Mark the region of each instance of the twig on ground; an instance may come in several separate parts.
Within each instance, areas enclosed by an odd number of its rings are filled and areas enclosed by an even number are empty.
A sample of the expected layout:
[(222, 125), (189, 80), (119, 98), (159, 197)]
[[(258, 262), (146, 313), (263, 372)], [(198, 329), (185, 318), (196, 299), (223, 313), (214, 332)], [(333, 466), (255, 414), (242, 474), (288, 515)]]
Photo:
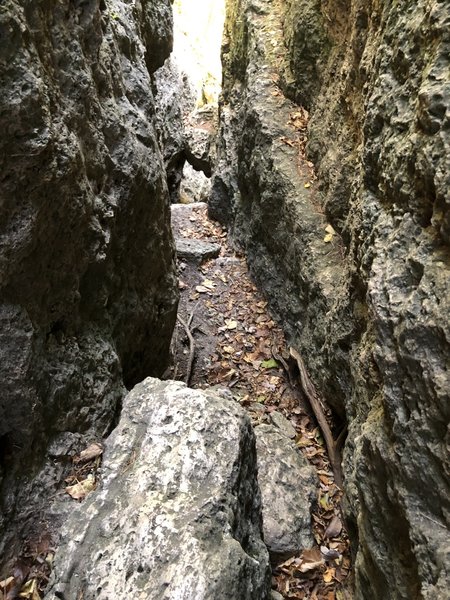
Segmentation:
[[(192, 372), (193, 364), (195, 353), (195, 341), (192, 334), (188, 324), (184, 321), (180, 315), (176, 315), (178, 320), (185, 330), (187, 336), (189, 340), (189, 356), (186, 375), (185, 380), (186, 385), (189, 385), (190, 380)], [(188, 322), (192, 322), (193, 315), (194, 311), (190, 315)]]
[(335, 482), (338, 487), (342, 488), (343, 482), (340, 452), (338, 446), (334, 440), (329, 426), (322, 408), (321, 402), (318, 394), (308, 374), (305, 366), (303, 360), (300, 355), (295, 349), (291, 347), (290, 354), (296, 361), (299, 369), (302, 388), (311, 406), (324, 438), (330, 461), (334, 474)]
[(282, 365), (284, 369), (288, 379), (289, 387), (291, 391), (297, 399), (302, 410), (303, 410), (309, 415), (311, 411), (311, 407), (308, 403), (307, 399), (305, 400), (301, 385), (295, 380), (298, 379), (294, 375), (294, 369), (293, 364), (289, 363), (285, 360), (281, 354), (277, 353), (273, 345), (271, 349), (273, 358), (277, 361)]
[(170, 355), (173, 361), (173, 367), (169, 366), (162, 378), (164, 380), (170, 375), (171, 369), (172, 371), (170, 379), (177, 380), (178, 368), (177, 354), (178, 336), (178, 330), (176, 326), (174, 329), (172, 338), (170, 346)]
[(191, 328), (192, 323), (195, 313), (200, 301), (198, 301), (195, 305), (190, 314), (187, 323), (188, 327)]

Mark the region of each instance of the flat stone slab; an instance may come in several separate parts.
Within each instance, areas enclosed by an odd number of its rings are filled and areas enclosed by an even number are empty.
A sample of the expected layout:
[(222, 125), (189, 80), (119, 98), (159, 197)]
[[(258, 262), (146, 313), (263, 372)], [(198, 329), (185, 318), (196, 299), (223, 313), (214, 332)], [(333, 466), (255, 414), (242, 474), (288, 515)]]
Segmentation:
[(298, 552), (314, 545), (311, 522), (311, 510), (317, 494), (318, 482), (316, 473), (286, 434), (273, 425), (260, 425), (255, 428), (257, 444), (258, 466), (258, 478), (263, 500), (263, 518), (264, 540), (273, 559)]
[(212, 391), (192, 390), (177, 382), (148, 378), (126, 395), (119, 424), (106, 441), (101, 480), (98, 488), (81, 504), (74, 503), (74, 509), (63, 530), (61, 543), (55, 555), (53, 578), (46, 600), (110, 600), (114, 598), (140, 600), (266, 600), (270, 594), (270, 573), (268, 552), (262, 540), (261, 501), (257, 480), (255, 438), (249, 418), (237, 403), (220, 397)]
[(200, 263), (206, 260), (219, 257), (221, 248), (220, 244), (193, 239), (186, 239), (180, 238), (175, 240), (177, 253), (178, 257), (188, 262), (193, 262)]

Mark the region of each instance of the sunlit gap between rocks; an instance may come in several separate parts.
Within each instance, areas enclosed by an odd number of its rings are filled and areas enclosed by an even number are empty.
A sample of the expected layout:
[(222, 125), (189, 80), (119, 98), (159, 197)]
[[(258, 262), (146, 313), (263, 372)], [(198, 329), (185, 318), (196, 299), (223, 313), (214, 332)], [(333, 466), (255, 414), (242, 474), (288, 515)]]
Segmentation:
[(211, 167), (212, 163), (211, 150), (218, 120), (218, 102), (222, 80), (221, 49), (225, 17), (225, 0), (175, 0), (173, 4), (174, 28), (174, 44), (170, 62), (172, 72), (179, 75), (181, 97), (177, 99), (181, 110), (186, 144), (186, 160), (179, 175), (173, 178), (176, 192), (172, 196), (172, 202), (190, 203), (199, 201), (207, 203), (211, 188)]
[(175, 0), (173, 5), (174, 25), (174, 45), (172, 57), (174, 62), (187, 77), (196, 99), (196, 106), (201, 107), (207, 104), (217, 104), (221, 86), (222, 71), (220, 55), (225, 14), (225, 0)]

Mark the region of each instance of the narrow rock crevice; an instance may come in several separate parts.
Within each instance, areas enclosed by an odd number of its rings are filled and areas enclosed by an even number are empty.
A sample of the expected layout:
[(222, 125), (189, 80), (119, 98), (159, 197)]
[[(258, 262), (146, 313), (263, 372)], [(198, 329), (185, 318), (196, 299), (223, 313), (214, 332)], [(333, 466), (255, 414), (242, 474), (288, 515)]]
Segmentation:
[[(448, 597), (449, 467), (448, 463), (449, 247), (449, 97), (450, 16), (444, 0), (383, 3), (358, 0), (229, 0), (225, 2), (168, 0), (11, 0), (0, 7), (0, 330), (0, 597), (40, 600), (48, 583), (55, 546), (62, 531), (46, 598), (79, 599), (138, 596), (192, 600), (296, 598), (438, 600)], [(323, 441), (326, 420), (331, 426), (332, 444), (342, 452), (343, 486), (337, 485)], [(190, 380), (193, 388), (154, 377)], [(200, 55), (199, 43), (212, 43), (208, 54)], [(219, 45), (224, 16), (224, 32), (219, 66)], [(308, 402), (314, 392), (315, 415)]]

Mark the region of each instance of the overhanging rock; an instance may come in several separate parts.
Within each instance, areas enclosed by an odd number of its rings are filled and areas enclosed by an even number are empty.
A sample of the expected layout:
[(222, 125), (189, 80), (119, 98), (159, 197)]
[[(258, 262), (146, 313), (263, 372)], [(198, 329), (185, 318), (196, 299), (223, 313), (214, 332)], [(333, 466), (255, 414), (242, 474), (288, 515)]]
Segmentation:
[(261, 537), (261, 502), (257, 479), (255, 440), (250, 421), (237, 404), (219, 397), (212, 392), (187, 389), (181, 382), (164, 382), (149, 378), (131, 390), (125, 399), (120, 422), (107, 441), (104, 457), (102, 482), (98, 490), (76, 508), (65, 527), (55, 561), (53, 582), (46, 598), (97, 600), (111, 598), (199, 600), (265, 600), (270, 592), (270, 574), (267, 551)]

